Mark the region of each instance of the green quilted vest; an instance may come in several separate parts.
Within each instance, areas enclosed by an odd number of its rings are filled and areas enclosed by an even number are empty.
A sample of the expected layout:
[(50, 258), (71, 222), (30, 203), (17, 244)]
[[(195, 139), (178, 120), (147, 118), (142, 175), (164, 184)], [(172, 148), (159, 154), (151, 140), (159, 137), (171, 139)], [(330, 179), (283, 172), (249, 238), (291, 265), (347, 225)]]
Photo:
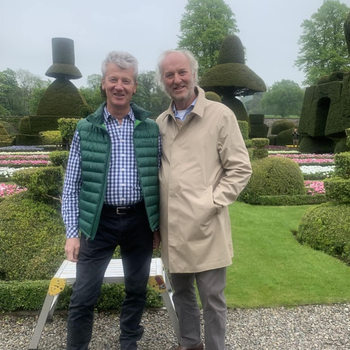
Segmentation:
[[(93, 240), (95, 236), (99, 223), (102, 208), (106, 191), (111, 149), (110, 138), (104, 124), (103, 113), (104, 105), (101, 105), (95, 113), (80, 121), (77, 126), (80, 138), (81, 154), (82, 185), (79, 197), (79, 227), (81, 232), (88, 238)], [(152, 231), (158, 227), (159, 223), (159, 196), (158, 173), (158, 140), (159, 132), (158, 125), (153, 121), (148, 118), (149, 112), (142, 109), (135, 104), (131, 104), (135, 116), (134, 139), (134, 148), (138, 171), (145, 204), (150, 227)]]

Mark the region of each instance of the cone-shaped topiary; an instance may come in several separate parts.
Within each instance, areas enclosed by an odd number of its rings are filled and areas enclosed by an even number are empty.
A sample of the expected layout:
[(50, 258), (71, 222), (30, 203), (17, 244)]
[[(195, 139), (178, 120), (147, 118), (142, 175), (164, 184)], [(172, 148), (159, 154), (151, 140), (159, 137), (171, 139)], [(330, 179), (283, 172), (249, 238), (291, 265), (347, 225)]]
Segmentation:
[(251, 162), (253, 172), (248, 184), (241, 194), (239, 199), (245, 202), (253, 204), (256, 203), (259, 196), (278, 195), (302, 195), (306, 194), (306, 189), (304, 183), (303, 175), (298, 164), (290, 159), (279, 157), (271, 157)]

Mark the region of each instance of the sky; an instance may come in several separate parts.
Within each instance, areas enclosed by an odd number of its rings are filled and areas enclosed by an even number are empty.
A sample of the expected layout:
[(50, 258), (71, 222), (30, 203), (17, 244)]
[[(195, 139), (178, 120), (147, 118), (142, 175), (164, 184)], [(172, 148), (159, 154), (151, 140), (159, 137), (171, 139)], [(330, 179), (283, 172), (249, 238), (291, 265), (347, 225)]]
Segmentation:
[[(75, 64), (82, 74), (82, 78), (72, 81), (77, 87), (86, 86), (86, 79), (89, 75), (101, 73), (101, 63), (110, 51), (127, 51), (138, 59), (140, 72), (155, 70), (158, 57), (165, 49), (176, 49), (180, 32), (180, 23), (188, 0), (97, 0), (0, 0), (0, 72), (8, 68), (13, 70), (24, 69), (46, 80), (45, 72), (53, 64), (51, 39), (55, 37), (69, 38), (74, 40)], [(323, 5), (323, 0), (224, 0), (233, 11), (239, 31), (238, 35), (246, 49), (246, 64), (263, 79), (267, 87), (283, 79), (293, 80), (301, 86), (305, 76), (294, 65), (299, 49), (298, 41), (302, 32), (301, 24), (305, 19), (309, 19)], [(350, 0), (340, 1), (350, 7)]]

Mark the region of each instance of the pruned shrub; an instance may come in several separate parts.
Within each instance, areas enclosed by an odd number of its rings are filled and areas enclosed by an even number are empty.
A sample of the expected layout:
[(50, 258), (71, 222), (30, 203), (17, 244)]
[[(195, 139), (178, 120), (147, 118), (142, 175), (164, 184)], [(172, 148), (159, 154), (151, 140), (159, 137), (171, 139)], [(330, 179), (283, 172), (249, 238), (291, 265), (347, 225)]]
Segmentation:
[(0, 280), (31, 280), (50, 279), (54, 274), (64, 259), (64, 253), (65, 231), (59, 208), (42, 202), (37, 201), (30, 197), (27, 192), (22, 192), (8, 198), (0, 203), (0, 209), (1, 213), (0, 220)]
[(242, 135), (243, 139), (246, 140), (249, 138), (249, 126), (248, 122), (244, 121), (238, 120), (238, 124)]
[(259, 204), (259, 196), (278, 195), (306, 195), (306, 190), (302, 173), (298, 164), (290, 159), (279, 157), (270, 157), (259, 160), (253, 161), (252, 164), (253, 173), (248, 184), (239, 197), (240, 200), (251, 204)]
[(332, 201), (335, 201), (345, 203), (350, 203), (350, 180), (339, 177), (331, 177), (333, 178), (325, 179), (324, 181), (324, 185), (326, 193), (327, 198)]
[(62, 143), (62, 139), (60, 131), (44, 131), (39, 133), (42, 139), (42, 144), (45, 145), (57, 145)]
[(347, 138), (344, 138), (342, 139), (336, 143), (334, 151), (334, 153), (348, 152), (350, 151), (350, 147), (347, 144)]
[(292, 121), (288, 120), (277, 120), (279, 121), (275, 121), (271, 126), (271, 134), (276, 134), (276, 135), (283, 131), (290, 129), (295, 127), (295, 125)]
[(334, 156), (335, 170), (334, 175), (340, 177), (347, 179), (350, 179), (350, 152), (342, 152), (344, 153), (337, 154)]
[(299, 151), (302, 153), (313, 153), (317, 154), (326, 153), (333, 153), (335, 148), (335, 143), (336, 142), (331, 139), (324, 137), (317, 137), (303, 136), (300, 141), (299, 144)]
[(39, 168), (33, 168), (20, 170), (16, 171), (13, 175), (13, 180), (17, 185), (26, 187), (28, 190), (28, 195), (36, 200), (49, 201), (56, 198), (60, 196), (62, 192), (63, 182), (63, 171), (62, 167), (57, 167), (49, 166), (51, 167)]
[(69, 151), (54, 151), (49, 153), (49, 159), (52, 165), (55, 166), (61, 166), (65, 169), (66, 169), (68, 161), (69, 155)]
[(316, 250), (322, 251), (343, 261), (348, 264), (350, 264), (350, 208), (348, 204), (329, 202), (308, 209), (301, 219), (296, 236), (297, 240), (301, 243), (309, 246)]

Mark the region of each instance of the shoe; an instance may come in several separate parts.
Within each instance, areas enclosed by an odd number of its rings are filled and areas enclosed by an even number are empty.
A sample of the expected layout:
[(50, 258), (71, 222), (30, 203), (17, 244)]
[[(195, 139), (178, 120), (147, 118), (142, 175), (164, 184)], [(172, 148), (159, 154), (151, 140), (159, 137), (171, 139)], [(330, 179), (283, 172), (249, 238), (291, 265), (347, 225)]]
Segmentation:
[(169, 350), (204, 350), (204, 346), (202, 342), (196, 347), (194, 348), (187, 348), (183, 346), (180, 345), (176, 347), (176, 346), (173, 347)]

